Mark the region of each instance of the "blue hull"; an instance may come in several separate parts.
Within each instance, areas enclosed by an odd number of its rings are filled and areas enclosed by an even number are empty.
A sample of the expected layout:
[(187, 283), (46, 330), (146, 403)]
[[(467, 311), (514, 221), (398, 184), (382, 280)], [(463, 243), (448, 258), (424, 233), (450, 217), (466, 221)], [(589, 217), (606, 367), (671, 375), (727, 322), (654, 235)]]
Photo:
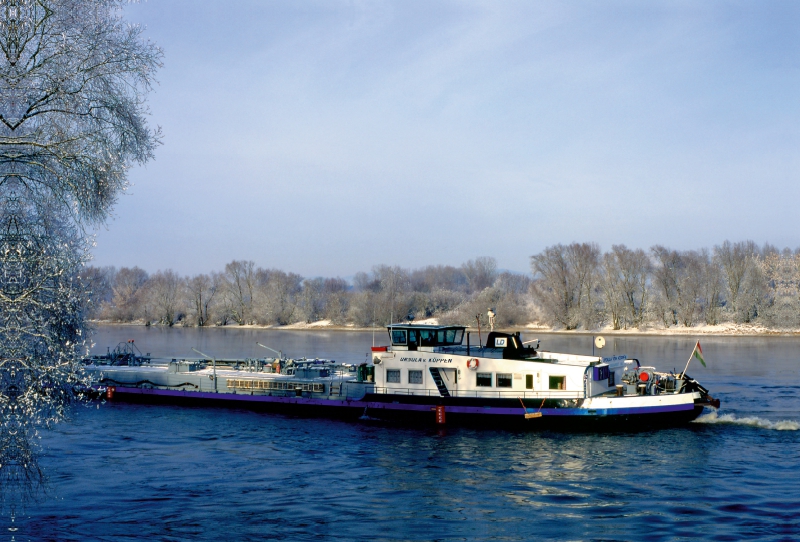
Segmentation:
[[(517, 399), (488, 399), (445, 397), (401, 396), (369, 394), (360, 399), (332, 399), (306, 396), (254, 395), (156, 389), (128, 388), (117, 386), (113, 397), (114, 401), (179, 404), (208, 407), (219, 406), (286, 413), (296, 415), (383, 421), (415, 425), (437, 425), (436, 406), (444, 407), (445, 425), (457, 425), (522, 428), (527, 429), (571, 429), (609, 430), (652, 429), (683, 425), (697, 418), (703, 412), (703, 405), (689, 405), (602, 409), (593, 410), (564, 406), (557, 400), (548, 400), (541, 409), (523, 409)], [(541, 413), (540, 417), (526, 418), (525, 413)]]

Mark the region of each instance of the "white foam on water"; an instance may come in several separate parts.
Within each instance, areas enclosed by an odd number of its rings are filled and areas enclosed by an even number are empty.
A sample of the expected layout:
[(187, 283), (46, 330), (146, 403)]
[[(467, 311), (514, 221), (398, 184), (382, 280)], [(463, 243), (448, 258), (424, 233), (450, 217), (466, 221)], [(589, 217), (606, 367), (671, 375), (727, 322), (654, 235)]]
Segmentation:
[(773, 421), (757, 417), (748, 417), (738, 418), (733, 414), (724, 414), (720, 416), (717, 411), (713, 411), (708, 414), (702, 416), (693, 421), (694, 423), (723, 424), (743, 425), (765, 429), (795, 431), (800, 430), (800, 422), (792, 420), (785, 420)]

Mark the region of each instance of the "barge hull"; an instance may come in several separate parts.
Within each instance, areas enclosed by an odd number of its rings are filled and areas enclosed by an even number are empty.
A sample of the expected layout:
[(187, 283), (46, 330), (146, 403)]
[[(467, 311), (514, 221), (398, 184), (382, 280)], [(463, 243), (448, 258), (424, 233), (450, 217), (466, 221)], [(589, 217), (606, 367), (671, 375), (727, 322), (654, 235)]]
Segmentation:
[(516, 399), (494, 400), (491, 406), (478, 406), (473, 401), (454, 398), (413, 397), (369, 394), (361, 399), (333, 399), (299, 396), (255, 395), (189, 391), (149, 388), (131, 388), (116, 386), (112, 400), (126, 402), (186, 405), (204, 407), (227, 407), (315, 417), (385, 421), (405, 425), (436, 426), (436, 406), (444, 406), (447, 426), (476, 426), (514, 428), (530, 430), (596, 430), (607, 431), (653, 429), (685, 425), (698, 417), (703, 411), (703, 405), (692, 404), (591, 410), (578, 407), (554, 407), (548, 402), (539, 411), (540, 417), (526, 419), (525, 414), (533, 412), (533, 408), (524, 410)]

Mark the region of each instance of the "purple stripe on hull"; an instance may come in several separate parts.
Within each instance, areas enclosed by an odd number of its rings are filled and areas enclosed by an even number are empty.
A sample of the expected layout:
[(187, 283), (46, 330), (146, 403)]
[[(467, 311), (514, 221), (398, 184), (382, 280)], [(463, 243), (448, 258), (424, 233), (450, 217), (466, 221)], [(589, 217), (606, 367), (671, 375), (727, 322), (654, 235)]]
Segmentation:
[[(602, 409), (591, 410), (583, 408), (546, 408), (539, 410), (526, 409), (528, 413), (541, 412), (542, 416), (578, 416), (599, 417), (603, 416), (653, 414), (659, 413), (682, 412), (694, 410), (694, 404), (628, 408)], [(520, 416), (523, 410), (519, 407), (506, 408), (502, 407), (472, 407), (447, 405), (445, 410), (449, 413), (460, 414), (474, 414), (487, 415)], [(368, 407), (374, 409), (417, 411), (429, 411), (435, 405), (414, 405), (398, 403), (368, 403)]]
[[(369, 402), (361, 400), (331, 399), (288, 396), (253, 395), (158, 389), (126, 388), (117, 386), (115, 394), (123, 395), (170, 397), (180, 399), (237, 402), (245, 404), (277, 404), (321, 407), (339, 409), (361, 409), (416, 412), (427, 412), (435, 408), (435, 403), (427, 404), (409, 404), (397, 402)], [(569, 408), (545, 408), (540, 410), (526, 409), (528, 413), (541, 412), (543, 417), (596, 417), (658, 414), (693, 411), (696, 406), (692, 403), (686, 404), (662, 406), (606, 409)], [(490, 416), (521, 416), (523, 412), (521, 407), (487, 407), (446, 405), (446, 412), (456, 414)]]

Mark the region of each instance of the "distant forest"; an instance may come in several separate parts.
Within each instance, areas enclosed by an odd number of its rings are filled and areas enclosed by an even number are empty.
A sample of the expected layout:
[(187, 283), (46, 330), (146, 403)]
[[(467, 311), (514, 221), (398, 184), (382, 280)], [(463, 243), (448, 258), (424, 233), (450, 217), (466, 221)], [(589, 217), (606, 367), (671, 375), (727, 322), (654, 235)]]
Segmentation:
[(351, 283), (341, 278), (306, 278), (292, 272), (258, 267), (251, 261), (232, 261), (222, 270), (186, 278), (169, 269), (151, 274), (139, 268), (88, 267), (82, 276), (93, 296), (90, 318), (103, 321), (186, 326), (213, 326), (235, 324), (281, 325), (328, 320), (334, 325), (382, 326), (391, 322), (437, 318), (440, 323), (475, 325), (477, 315), (485, 326), (489, 307), (497, 313), (497, 327), (522, 326), (533, 322), (559, 329), (642, 329), (730, 322), (759, 324), (773, 329), (796, 328), (800, 323), (800, 250), (779, 249), (768, 244), (760, 247), (751, 241), (732, 243), (727, 241), (711, 249), (680, 251), (657, 245), (647, 251), (616, 244), (605, 254), (596, 243), (578, 243), (551, 246), (531, 257), (531, 275), (498, 271), (495, 258), (481, 256), (458, 267), (437, 265), (414, 269), (382, 265), (356, 275)]

